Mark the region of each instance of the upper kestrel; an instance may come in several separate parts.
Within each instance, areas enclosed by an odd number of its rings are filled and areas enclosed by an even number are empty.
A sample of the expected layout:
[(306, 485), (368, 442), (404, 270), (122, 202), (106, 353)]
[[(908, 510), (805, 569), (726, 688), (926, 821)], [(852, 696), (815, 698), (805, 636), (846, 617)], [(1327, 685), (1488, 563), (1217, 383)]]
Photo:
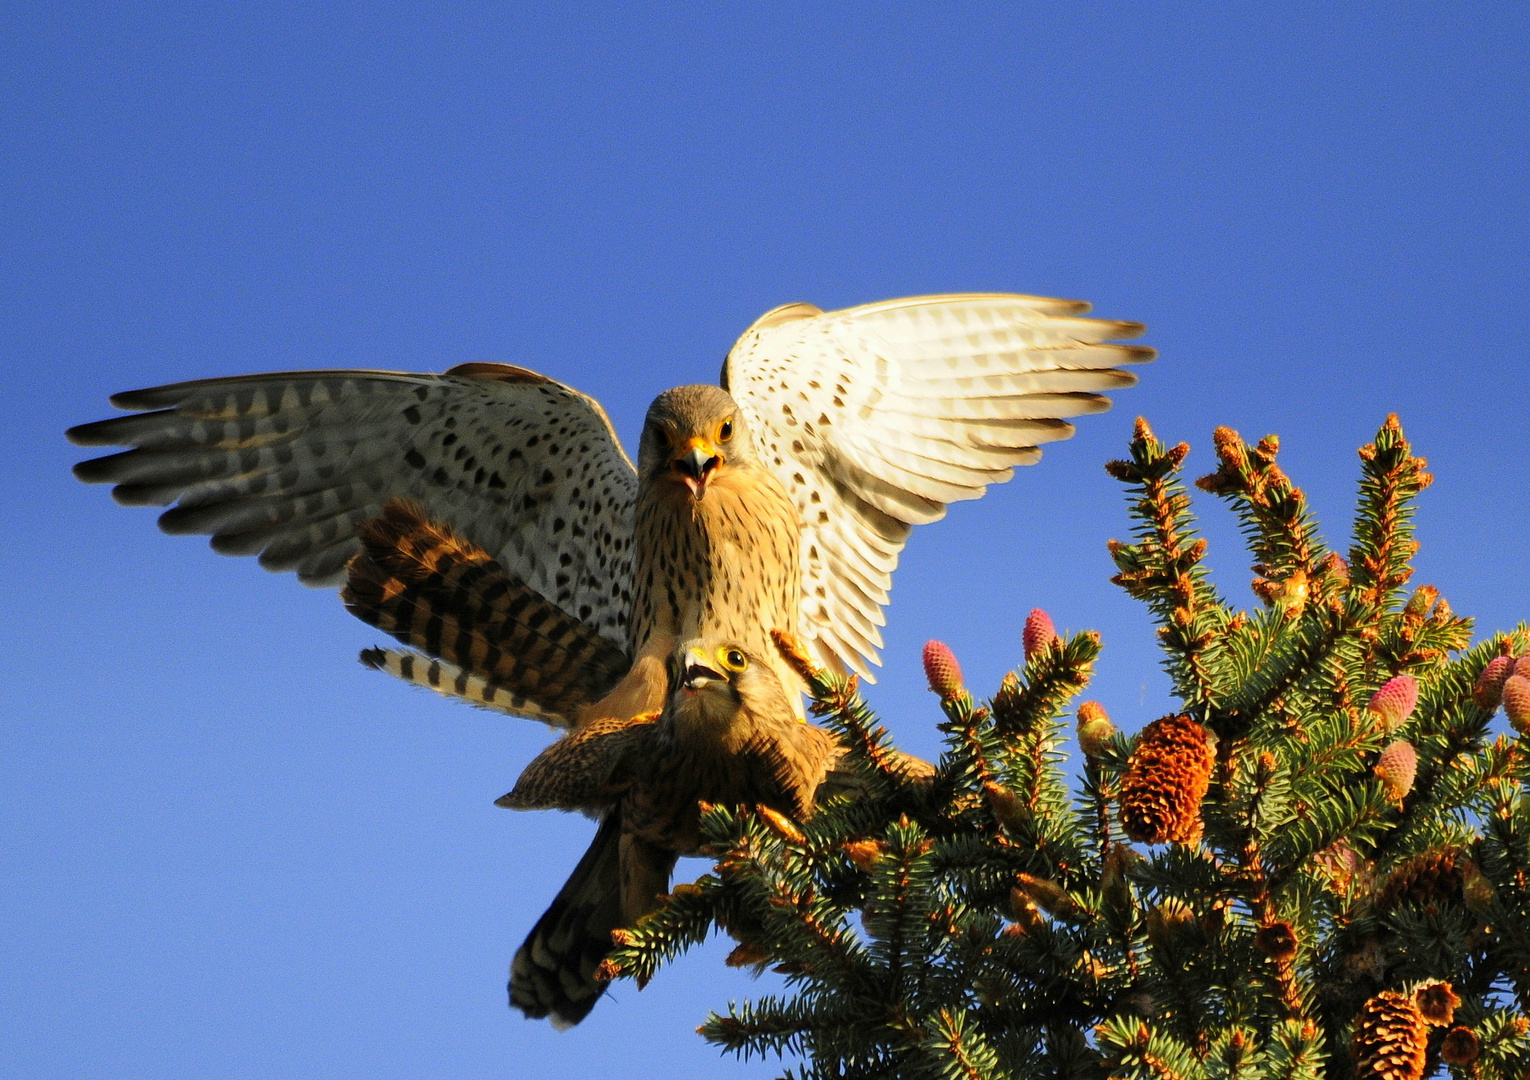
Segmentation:
[[(70, 429), (76, 444), (132, 448), (75, 466), (82, 481), (115, 483), (114, 498), (127, 505), (170, 505), (159, 521), (167, 533), (210, 533), (215, 551), (258, 556), (268, 570), (294, 570), (307, 585), (338, 585), (359, 545), (358, 528), (399, 496), (494, 556), (503, 570), (632, 657), (632, 668), (602, 703), (582, 703), (580, 716), (633, 715), (662, 706), (665, 662), (680, 641), (715, 632), (762, 657), (775, 658), (768, 631), (779, 628), (805, 641), (819, 663), (861, 671), (876, 663), (892, 571), (912, 525), (940, 519), (949, 502), (974, 498), (1040, 457), (1039, 445), (1073, 434), (1066, 418), (1109, 408), (1103, 392), (1132, 385), (1136, 378), (1119, 366), (1149, 360), (1153, 349), (1107, 342), (1138, 336), (1141, 324), (1085, 318), (1086, 303), (1007, 294), (963, 294), (903, 299), (826, 313), (808, 304), (790, 304), (763, 315), (734, 345), (723, 368), (723, 387), (683, 387), (663, 393), (650, 408), (635, 469), (597, 402), (525, 368), (474, 362), (437, 375), (360, 371), (293, 372), (195, 381), (115, 395), (113, 404), (141, 413)], [(788, 667), (771, 659), (785, 686), (797, 685)], [(466, 677), (433, 680), (450, 693)], [(406, 676), (397, 655), (384, 667)]]

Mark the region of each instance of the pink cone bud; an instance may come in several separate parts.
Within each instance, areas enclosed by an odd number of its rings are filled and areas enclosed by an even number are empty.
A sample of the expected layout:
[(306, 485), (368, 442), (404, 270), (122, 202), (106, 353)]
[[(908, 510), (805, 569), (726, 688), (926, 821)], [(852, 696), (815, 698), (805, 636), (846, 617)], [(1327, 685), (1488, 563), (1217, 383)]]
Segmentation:
[(1416, 706), (1418, 695), (1418, 684), (1415, 678), (1409, 675), (1398, 675), (1384, 683), (1373, 696), (1367, 707), (1382, 720), (1386, 733), (1394, 731), (1407, 721)]
[(1514, 658), (1500, 656), (1492, 660), (1484, 667), (1474, 687), (1473, 698), (1478, 707), (1490, 710), (1496, 709), (1500, 702), (1504, 683), (1515, 671), (1516, 662)]
[(1517, 658), (1515, 662), (1514, 674), (1524, 677), (1530, 678), (1530, 653)]
[(1399, 804), (1412, 788), (1417, 772), (1417, 755), (1411, 743), (1401, 740), (1392, 743), (1383, 750), (1374, 768), (1374, 773), (1390, 799)]
[(940, 641), (932, 640), (926, 643), (923, 652), (923, 664), (930, 688), (944, 700), (952, 699), (965, 691), (960, 667), (950, 648)]
[(1051, 619), (1044, 610), (1037, 608), (1030, 612), (1025, 622), (1022, 638), (1025, 658), (1028, 663), (1041, 653), (1060, 641)]
[(1516, 673), (1504, 682), (1502, 694), (1502, 706), (1512, 726), (1522, 734), (1530, 734), (1530, 679)]
[(1081, 704), (1077, 712), (1077, 736), (1080, 748), (1087, 757), (1098, 757), (1103, 754), (1109, 741), (1114, 735), (1116, 730), (1111, 722), (1105, 709), (1099, 702), (1087, 701)]

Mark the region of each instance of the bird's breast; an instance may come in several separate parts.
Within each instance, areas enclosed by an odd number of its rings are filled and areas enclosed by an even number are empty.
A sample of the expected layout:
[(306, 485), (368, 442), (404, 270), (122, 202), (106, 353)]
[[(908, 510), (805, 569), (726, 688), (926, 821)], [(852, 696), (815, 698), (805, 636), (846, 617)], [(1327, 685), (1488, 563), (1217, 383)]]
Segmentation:
[(654, 484), (639, 493), (633, 540), (635, 573), (632, 646), (638, 654), (656, 633), (682, 640), (718, 633), (763, 655), (774, 651), (768, 636), (771, 629), (795, 632), (801, 582), (798, 515), (782, 485), (767, 469), (723, 468), (714, 476), (701, 500), (671, 489), (674, 485)]

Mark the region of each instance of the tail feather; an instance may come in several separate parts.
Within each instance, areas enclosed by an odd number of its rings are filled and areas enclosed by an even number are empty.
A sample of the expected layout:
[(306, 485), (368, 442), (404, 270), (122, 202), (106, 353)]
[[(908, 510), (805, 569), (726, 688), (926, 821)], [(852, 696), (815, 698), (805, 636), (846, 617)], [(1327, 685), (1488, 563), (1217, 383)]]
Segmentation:
[(359, 658), (363, 665), (383, 672), (408, 683), (435, 691), (447, 697), (463, 700), (472, 705), (542, 722), (557, 728), (569, 727), (569, 718), (559, 713), (549, 712), (530, 699), (484, 677), (466, 672), (455, 665), (408, 650), (375, 648), (362, 650)]
[(614, 810), (606, 816), (586, 853), (546, 912), (542, 915), (511, 962), (508, 990), (510, 1004), (531, 1019), (549, 1018), (560, 1031), (581, 1022), (605, 990), (605, 982), (596, 972), (613, 947), (611, 932), (623, 925), (621, 898), (621, 828), (619, 811)]
[[(489, 688), (522, 702), (540, 717), (569, 726), (584, 706), (600, 700), (631, 667), (626, 653), (509, 573), (484, 550), (454, 535), (449, 528), (429, 521), (417, 504), (393, 499), (380, 515), (359, 527), (362, 551), (352, 560), (342, 597), (352, 614), (454, 669), (452, 690), (428, 681), (423, 684), (453, 695), (472, 697), (454, 688), (463, 673), (480, 689)], [(506, 710), (526, 715), (525, 706)]]

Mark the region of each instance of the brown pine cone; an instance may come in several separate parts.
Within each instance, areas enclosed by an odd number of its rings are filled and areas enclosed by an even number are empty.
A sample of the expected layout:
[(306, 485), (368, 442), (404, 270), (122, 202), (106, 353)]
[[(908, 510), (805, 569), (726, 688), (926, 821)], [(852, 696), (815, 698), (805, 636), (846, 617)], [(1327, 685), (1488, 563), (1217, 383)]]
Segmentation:
[(1429, 1025), (1436, 1026), (1448, 1026), (1453, 1022), (1455, 1009), (1461, 1004), (1460, 999), (1454, 992), (1452, 987), (1448, 982), (1436, 981), (1421, 986), (1415, 992), (1414, 1000), (1420, 1014)]
[(1394, 868), (1387, 877), (1377, 896), (1376, 909), (1384, 914), (1404, 903), (1409, 903), (1424, 907), (1464, 902), (1464, 882), (1475, 867), (1457, 848), (1444, 848), (1415, 855)]
[(1462, 1026), (1457, 1026), (1448, 1032), (1441, 1045), (1441, 1057), (1448, 1064), (1458, 1066), (1468, 1066), (1475, 1062), (1480, 1052), (1480, 1041), (1472, 1029)]
[(1171, 841), (1194, 842), (1201, 833), (1200, 803), (1206, 794), (1215, 757), (1212, 739), (1207, 730), (1186, 715), (1170, 715), (1151, 722), (1144, 730), (1131, 755), (1121, 789), (1121, 820), (1129, 837), (1149, 844)]
[(1411, 995), (1387, 989), (1368, 1000), (1355, 1018), (1352, 1048), (1356, 1080), (1421, 1080), (1425, 1065), (1427, 1027)]

